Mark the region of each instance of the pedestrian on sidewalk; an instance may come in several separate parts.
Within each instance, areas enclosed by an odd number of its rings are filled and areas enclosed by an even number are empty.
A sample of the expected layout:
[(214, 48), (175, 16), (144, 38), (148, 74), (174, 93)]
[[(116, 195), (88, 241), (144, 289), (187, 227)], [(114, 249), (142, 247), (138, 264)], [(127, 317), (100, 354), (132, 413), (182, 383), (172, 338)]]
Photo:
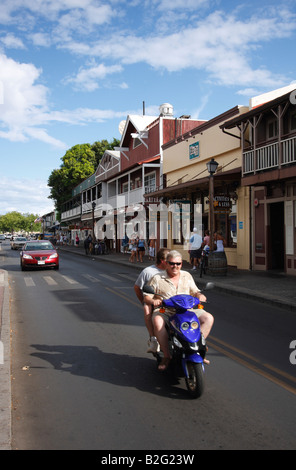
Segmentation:
[(125, 234), (122, 240), (122, 243), (123, 253), (126, 254), (129, 246), (129, 239), (127, 235), (128, 234)]
[(84, 241), (85, 254), (88, 255), (89, 253), (89, 248), (91, 241), (92, 243), (92, 239), (91, 235), (88, 235), (88, 236)]
[(137, 255), (137, 238), (135, 234), (134, 233), (129, 241), (129, 247), (131, 254), (129, 260), (131, 263), (135, 262), (135, 259)]
[(218, 252), (224, 252), (224, 245), (226, 244), (226, 240), (225, 239), (222, 235), (222, 232), (220, 231), (218, 231), (214, 233), (214, 242), (215, 240), (216, 247), (215, 251)]
[(189, 248), (190, 257), (192, 260), (193, 266), (192, 270), (196, 270), (199, 265), (201, 256), (201, 249), (202, 243), (203, 241), (201, 236), (197, 232), (197, 228), (193, 228), (193, 233), (189, 241), (190, 245)]
[(145, 238), (139, 238), (138, 243), (138, 250), (139, 260), (142, 264), (143, 262), (143, 257), (145, 253), (146, 247), (146, 243), (144, 239)]
[(155, 247), (156, 243), (155, 236), (156, 235), (152, 234), (148, 241), (148, 250), (149, 260), (154, 261), (155, 257)]

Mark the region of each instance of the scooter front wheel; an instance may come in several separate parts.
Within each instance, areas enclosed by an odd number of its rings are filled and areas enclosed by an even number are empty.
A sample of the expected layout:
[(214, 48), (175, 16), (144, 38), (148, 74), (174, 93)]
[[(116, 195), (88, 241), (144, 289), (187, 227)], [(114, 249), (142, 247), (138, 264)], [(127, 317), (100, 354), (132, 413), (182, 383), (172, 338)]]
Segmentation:
[(204, 390), (204, 376), (203, 365), (200, 363), (187, 362), (188, 377), (185, 378), (187, 388), (192, 398), (198, 398), (203, 394)]

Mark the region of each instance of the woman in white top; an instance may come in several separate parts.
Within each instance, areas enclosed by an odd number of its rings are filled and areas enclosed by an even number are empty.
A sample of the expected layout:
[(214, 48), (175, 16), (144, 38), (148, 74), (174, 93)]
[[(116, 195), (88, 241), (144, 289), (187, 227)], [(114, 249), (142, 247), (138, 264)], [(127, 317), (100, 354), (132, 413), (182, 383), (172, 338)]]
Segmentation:
[(224, 252), (224, 245), (225, 241), (224, 237), (223, 237), (221, 232), (219, 231), (220, 232), (215, 232), (214, 237), (214, 238), (216, 245), (216, 252)]

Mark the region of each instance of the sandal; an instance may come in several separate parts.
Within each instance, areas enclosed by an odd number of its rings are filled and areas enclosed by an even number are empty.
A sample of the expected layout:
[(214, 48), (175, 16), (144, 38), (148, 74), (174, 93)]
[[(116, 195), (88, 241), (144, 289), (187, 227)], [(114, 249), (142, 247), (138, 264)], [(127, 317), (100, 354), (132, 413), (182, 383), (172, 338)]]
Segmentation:
[[(210, 364), (210, 361), (204, 357), (203, 362), (206, 364)], [(208, 351), (208, 346), (206, 346), (206, 354)]]
[(171, 358), (165, 357), (161, 360), (161, 361), (158, 367), (159, 372), (160, 371), (164, 371), (167, 370), (168, 367), (171, 360)]

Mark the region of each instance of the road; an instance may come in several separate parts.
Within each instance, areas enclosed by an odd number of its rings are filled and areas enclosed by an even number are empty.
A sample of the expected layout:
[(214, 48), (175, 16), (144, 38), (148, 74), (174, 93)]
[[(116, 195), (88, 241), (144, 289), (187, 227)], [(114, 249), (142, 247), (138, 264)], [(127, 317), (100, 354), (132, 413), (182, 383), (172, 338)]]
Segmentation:
[(4, 255), (3, 268), (8, 270), (11, 296), (12, 360), (12, 449), (81, 449), (120, 450), (249, 449), (295, 449), (295, 420), (296, 402), (295, 367), (289, 363), (289, 346), (296, 314), (209, 290), (207, 309), (215, 315), (215, 322), (209, 342), (210, 365), (206, 367), (206, 391), (198, 401), (189, 399), (183, 379), (179, 382), (167, 373), (158, 373), (153, 357), (146, 353), (147, 335), (143, 320), (142, 309), (133, 292), (136, 271), (132, 268), (77, 256), (62, 252), (60, 271), (45, 270), (20, 272), (18, 254), (4, 245), (1, 250)]

